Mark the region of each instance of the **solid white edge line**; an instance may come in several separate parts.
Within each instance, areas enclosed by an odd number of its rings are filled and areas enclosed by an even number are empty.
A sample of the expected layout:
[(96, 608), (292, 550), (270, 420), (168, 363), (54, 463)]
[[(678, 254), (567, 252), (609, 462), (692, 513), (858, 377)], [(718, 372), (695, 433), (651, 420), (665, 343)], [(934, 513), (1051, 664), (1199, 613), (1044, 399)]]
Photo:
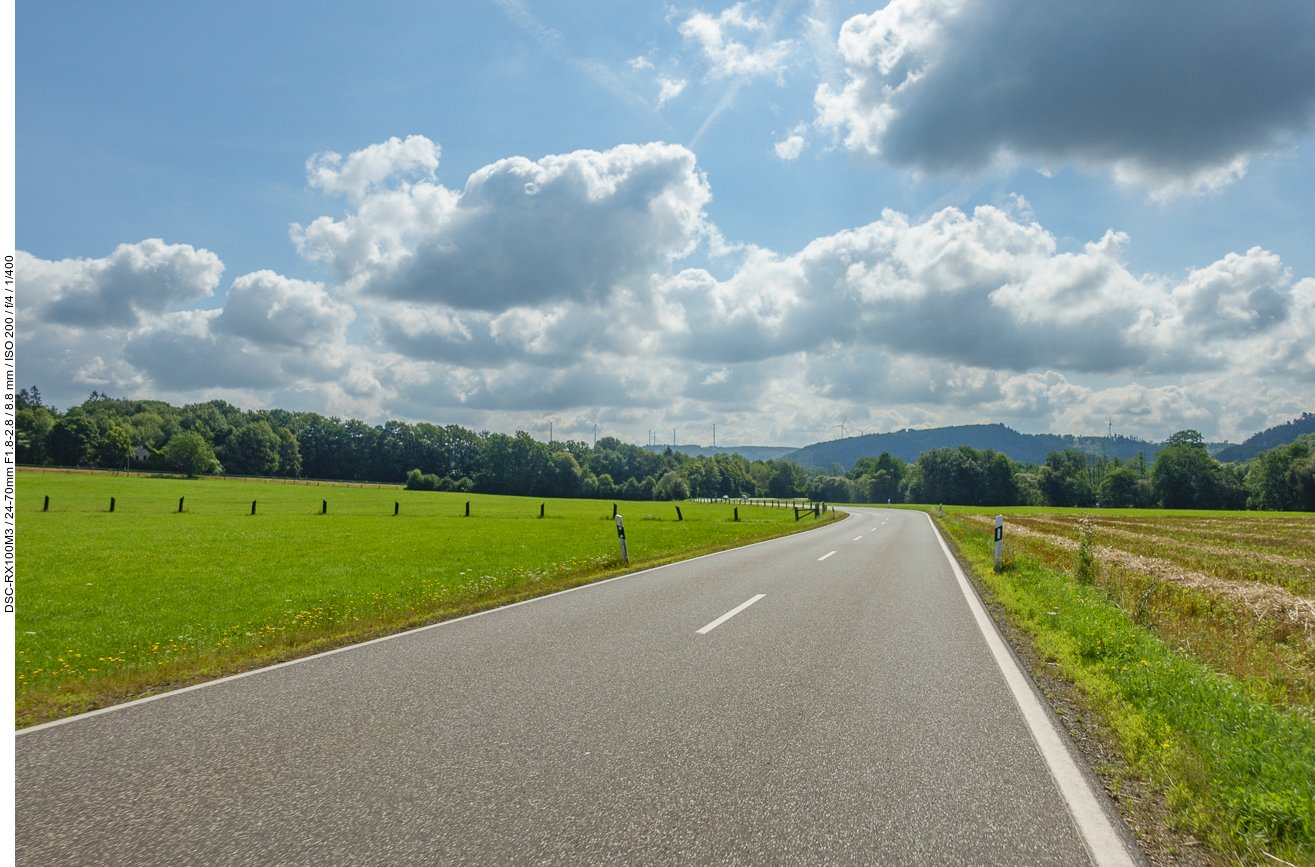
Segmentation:
[(765, 594), (758, 594), (717, 618), (703, 627), (697, 630), (697, 634), (704, 635), (711, 631), (758, 601), (765, 597)]
[(818, 558), (818, 561), (823, 561), (838, 552), (833, 550), (826, 554)]
[[(509, 604), (361, 642), (347, 645), (319, 653), (165, 692), (16, 730), (14, 734), (19, 736), (67, 724), (193, 691), (334, 655), (375, 644), (402, 638), (408, 636), (570, 593), (587, 589), (720, 555), (786, 540), (798, 534), (794, 533), (776, 537), (624, 574)], [(851, 513), (843, 521), (852, 518)]]
[(1137, 863), (1130, 854), (1062, 740), (1015, 660), (929, 514), (927, 518), (950, 565), (981, 632), (1019, 707), (1020, 711), (1053, 779), (1061, 793), (1097, 867), (1136, 867)]

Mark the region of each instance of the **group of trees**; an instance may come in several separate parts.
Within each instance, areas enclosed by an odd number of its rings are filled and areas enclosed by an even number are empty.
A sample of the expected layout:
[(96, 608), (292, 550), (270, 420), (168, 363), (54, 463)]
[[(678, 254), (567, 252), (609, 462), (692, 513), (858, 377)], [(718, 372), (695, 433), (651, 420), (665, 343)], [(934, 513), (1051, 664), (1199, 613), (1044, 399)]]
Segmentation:
[(161, 401), (118, 400), (94, 391), (87, 401), (62, 413), (44, 404), (38, 389), (20, 390), (16, 408), (17, 455), (19, 463), (120, 468), (133, 465), (133, 450), (143, 448), (147, 458), (135, 466), (193, 474), (219, 473), (405, 483), (412, 488), (553, 497), (591, 497), (634, 500), (739, 497), (807, 498), (831, 502), (872, 503), (900, 502), (992, 506), (1022, 505), (1300, 510), (1315, 510), (1315, 435), (1308, 434), (1247, 461), (1222, 464), (1209, 455), (1202, 435), (1190, 430), (1174, 434), (1150, 460), (1143, 453), (1128, 461), (1068, 449), (1050, 452), (1042, 465), (1019, 463), (992, 449), (937, 448), (909, 463), (887, 454), (861, 458), (847, 472), (837, 463), (829, 471), (807, 470), (788, 460), (753, 461), (727, 453), (696, 458), (668, 450), (660, 452), (605, 437), (592, 446), (578, 441), (541, 442), (528, 434), (478, 433), (460, 426), (390, 421), (382, 425), (282, 410), (244, 411), (221, 400), (176, 407)]
[[(794, 462), (754, 461), (728, 454), (696, 458), (667, 450), (660, 453), (608, 437), (591, 446), (579, 441), (541, 442), (520, 431), (514, 435), (473, 431), (460, 426), (392, 421), (373, 426), (362, 421), (280, 410), (244, 411), (222, 400), (176, 407), (161, 401), (116, 399), (94, 392), (86, 402), (62, 412), (44, 404), (37, 388), (21, 390), (16, 414), (19, 463), (114, 468), (134, 467), (195, 474), (218, 473), (404, 483), (414, 488), (562, 497), (582, 496), (624, 499), (676, 499), (730, 496), (794, 497), (803, 494), (808, 476)], [(140, 446), (146, 453), (145, 462), (134, 461), (133, 452)]]
[(1067, 449), (1049, 452), (1042, 465), (1019, 463), (992, 449), (978, 450), (965, 446), (927, 450), (912, 464), (886, 454), (862, 458), (843, 476), (837, 464), (830, 475), (817, 475), (806, 485), (809, 497), (839, 502), (872, 503), (898, 502), (985, 506), (1027, 505), (1065, 507), (1298, 510), (1315, 511), (1315, 435), (1304, 434), (1296, 441), (1244, 462), (1222, 463), (1209, 456), (1203, 436), (1191, 429), (1173, 434), (1149, 461), (1143, 452), (1129, 461)]
[[(94, 391), (87, 401), (62, 413), (44, 403), (38, 388), (20, 390), (16, 403), (17, 458), (20, 463), (113, 468), (127, 468), (135, 462), (148, 468), (198, 474), (222, 472), (247, 475), (300, 476), (302, 465), (297, 439), (289, 427), (296, 415), (279, 410), (250, 413), (219, 400), (177, 408), (161, 401), (118, 400)], [(145, 450), (145, 460), (137, 460), (136, 448)]]

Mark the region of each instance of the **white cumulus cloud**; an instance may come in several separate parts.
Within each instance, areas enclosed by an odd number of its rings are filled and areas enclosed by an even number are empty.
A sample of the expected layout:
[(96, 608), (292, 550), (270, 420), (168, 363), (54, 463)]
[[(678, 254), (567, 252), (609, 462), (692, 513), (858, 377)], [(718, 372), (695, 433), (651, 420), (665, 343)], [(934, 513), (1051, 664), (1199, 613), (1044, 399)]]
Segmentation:
[(806, 127), (803, 123), (793, 128), (785, 140), (775, 143), (774, 148), (776, 156), (784, 162), (790, 162), (798, 158), (807, 145), (807, 141), (802, 134)]
[(442, 148), (423, 136), (412, 135), (403, 140), (393, 137), (382, 143), (371, 145), (344, 158), (336, 152), (326, 152), (313, 155), (307, 160), (306, 169), (309, 184), (331, 193), (345, 194), (353, 201), (359, 200), (387, 179), (396, 175), (420, 173), (423, 178), (431, 178), (439, 163)]
[[(709, 79), (737, 76), (781, 76), (795, 46), (791, 40), (770, 41), (770, 28), (767, 22), (745, 11), (745, 3), (738, 3), (715, 16), (702, 12), (694, 14), (679, 25), (679, 31), (686, 40), (698, 44), (709, 67)], [(732, 38), (729, 33), (744, 32), (765, 38), (757, 39), (754, 47)]]
[[(397, 416), (511, 429), (549, 410), (559, 418), (644, 426), (711, 423), (768, 442), (807, 442), (822, 436), (818, 420), (844, 417), (878, 428), (998, 420), (1037, 430), (1095, 431), (1111, 416), (1120, 431), (1156, 438), (1189, 425), (1212, 435), (1243, 435), (1308, 408), (1315, 376), (1315, 278), (1296, 279), (1274, 253), (1258, 248), (1232, 253), (1178, 276), (1136, 273), (1122, 259), (1128, 236), (1114, 229), (1067, 253), (1017, 196), (1004, 208), (944, 209), (919, 222), (890, 209), (872, 223), (820, 237), (793, 253), (725, 244), (704, 213), (712, 191), (686, 147), (656, 143), (493, 162), (451, 191), (404, 159), (332, 188), (355, 204), (343, 218), (323, 217), (292, 233), (304, 255), (333, 265), (338, 282), (326, 285), (261, 270), (235, 278), (217, 309), (179, 309), (214, 292), (224, 265), (210, 252), (151, 240), (121, 246), (104, 259), (49, 261), (18, 254), (31, 315), (22, 319), (22, 378), (122, 393), (184, 399), (225, 395), (379, 418)], [(729, 259), (723, 274), (680, 264), (699, 245)]]
[(23, 270), (25, 295), (42, 321), (70, 325), (134, 325), (144, 315), (161, 314), (172, 304), (193, 301), (211, 295), (224, 269), (219, 257), (210, 251), (183, 244), (166, 244), (162, 239), (149, 239), (133, 244), (121, 244), (107, 257), (96, 259), (70, 259), (45, 262), (20, 251), (18, 261)]
[(660, 77), (656, 80), (660, 87), (658, 102), (659, 108), (677, 96), (687, 87), (687, 81), (684, 79), (672, 79), (664, 77)]
[(361, 292), (401, 300), (447, 304), (455, 308), (499, 311), (519, 304), (602, 296), (618, 285), (640, 285), (670, 260), (689, 251), (705, 231), (703, 208), (711, 196), (691, 151), (679, 145), (655, 144), (621, 146), (605, 152), (583, 151), (545, 157), (536, 162), (519, 157), (502, 160), (473, 173), (460, 194), (428, 181), (363, 197), (357, 211), (339, 222), (323, 216), (304, 229), (294, 225), (293, 235), (304, 254), (332, 262), (343, 277)]

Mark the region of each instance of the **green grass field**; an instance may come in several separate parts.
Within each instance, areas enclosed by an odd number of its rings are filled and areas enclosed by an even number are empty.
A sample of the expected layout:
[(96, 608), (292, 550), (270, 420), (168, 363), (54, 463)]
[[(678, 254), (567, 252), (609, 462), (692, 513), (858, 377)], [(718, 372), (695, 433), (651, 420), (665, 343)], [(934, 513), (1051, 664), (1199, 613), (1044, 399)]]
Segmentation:
[[(1088, 514), (1100, 551), (1119, 544), (1184, 568), (1205, 569), (1222, 581), (1243, 580), (1288, 585), (1265, 573), (1287, 574), (1293, 562), (1264, 560), (1278, 552), (1306, 563), (1315, 533), (1315, 517), (1288, 513), (1172, 513), (1125, 510), (1046, 510), (1052, 518), (1026, 523), (1041, 510), (1010, 511), (949, 508), (941, 524), (986, 593), (1005, 608), (1012, 623), (1031, 636), (1039, 653), (1073, 683), (1108, 726), (1130, 767), (1165, 795), (1177, 826), (1198, 836), (1231, 863), (1276, 863), (1266, 855), (1301, 864), (1315, 864), (1315, 725), (1308, 700), (1315, 645), (1303, 631), (1256, 615), (1226, 595), (1177, 585), (1156, 575), (1096, 561), (1096, 578), (1088, 584), (1076, 579), (1076, 554), (1039, 538), (1009, 534), (1011, 525), (1051, 530), (1058, 539), (1076, 535), (1064, 524)], [(1012, 561), (1002, 574), (994, 572), (992, 523), (974, 518), (1004, 511), (1007, 540), (1011, 540)], [(1247, 562), (1244, 568), (1225, 568), (1215, 549), (1232, 550), (1231, 560)]]
[[(17, 700), (20, 726), (584, 583), (622, 570), (611, 501), (557, 500), (409, 491), (400, 488), (313, 486), (234, 481), (22, 472), (18, 473)], [(818, 523), (810, 517), (796, 524), (792, 510), (739, 505), (740, 522), (732, 521), (733, 505), (620, 501), (633, 569), (792, 532)]]

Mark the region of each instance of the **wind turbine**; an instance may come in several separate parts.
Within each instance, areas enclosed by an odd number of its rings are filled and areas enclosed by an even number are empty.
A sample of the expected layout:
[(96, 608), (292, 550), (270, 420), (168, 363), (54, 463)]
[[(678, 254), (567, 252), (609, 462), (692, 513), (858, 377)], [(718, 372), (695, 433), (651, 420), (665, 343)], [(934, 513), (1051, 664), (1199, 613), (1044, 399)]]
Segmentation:
[(847, 422), (847, 415), (839, 425), (840, 431), (840, 438), (845, 438), (845, 422)]

